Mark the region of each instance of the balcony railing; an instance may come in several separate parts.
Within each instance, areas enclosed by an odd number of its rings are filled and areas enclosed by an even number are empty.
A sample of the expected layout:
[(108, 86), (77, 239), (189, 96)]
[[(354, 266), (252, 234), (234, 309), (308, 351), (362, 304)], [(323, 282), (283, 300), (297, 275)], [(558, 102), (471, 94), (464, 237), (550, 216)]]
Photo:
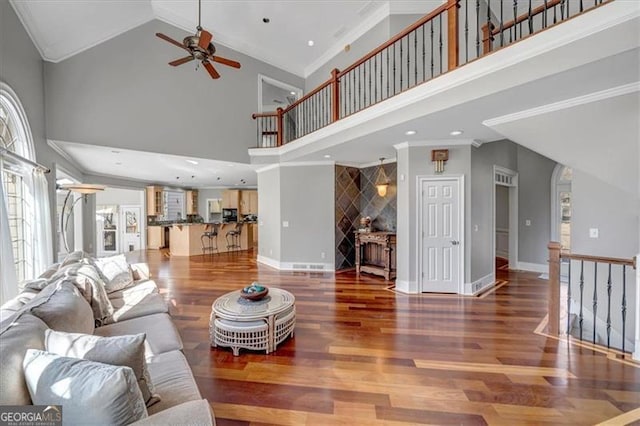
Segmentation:
[[(636, 258), (626, 259), (575, 254), (562, 251), (560, 243), (550, 242), (548, 246), (549, 252), (549, 290), (548, 307), (549, 313), (548, 332), (552, 335), (564, 335), (611, 349), (617, 349), (625, 353), (630, 349), (626, 344), (629, 319), (634, 323), (634, 318), (628, 318), (628, 295), (634, 295), (638, 289), (632, 276), (636, 267)], [(631, 315), (640, 314), (631, 308)]]
[(332, 123), (356, 113), (475, 60), (490, 52), (504, 47), (575, 16), (615, 0), (482, 0), (449, 0), (416, 22), (351, 65), (343, 70), (334, 69), (329, 79), (286, 108), (272, 112), (252, 114), (257, 123), (257, 147), (278, 147), (309, 134)]

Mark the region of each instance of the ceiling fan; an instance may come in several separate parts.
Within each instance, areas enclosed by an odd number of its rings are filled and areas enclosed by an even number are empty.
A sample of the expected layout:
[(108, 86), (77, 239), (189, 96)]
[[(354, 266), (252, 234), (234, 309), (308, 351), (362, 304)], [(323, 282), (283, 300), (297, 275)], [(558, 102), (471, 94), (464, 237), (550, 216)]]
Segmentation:
[(213, 35), (201, 27), (201, 0), (198, 0), (198, 24), (195, 35), (185, 37), (182, 43), (179, 42), (161, 33), (156, 33), (156, 36), (189, 52), (189, 56), (169, 62), (170, 66), (178, 66), (194, 60), (200, 61), (213, 79), (219, 79), (220, 75), (209, 61), (220, 63), (235, 68), (239, 69), (241, 66), (239, 62), (214, 55), (216, 50), (215, 46), (211, 42)]

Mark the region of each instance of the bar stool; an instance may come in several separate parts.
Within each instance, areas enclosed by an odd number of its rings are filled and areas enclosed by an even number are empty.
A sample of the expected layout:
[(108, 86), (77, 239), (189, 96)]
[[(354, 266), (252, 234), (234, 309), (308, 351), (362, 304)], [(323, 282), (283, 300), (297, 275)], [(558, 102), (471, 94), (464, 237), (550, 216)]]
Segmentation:
[(240, 238), (242, 230), (243, 222), (237, 222), (235, 228), (227, 232), (225, 236), (227, 243), (227, 250), (231, 251), (232, 249), (237, 250), (241, 249)]
[[(216, 223), (211, 225), (207, 224), (205, 228), (205, 232), (201, 236), (201, 240), (203, 256), (208, 250), (212, 255), (214, 250), (218, 252), (218, 245), (217, 241), (218, 231), (220, 225)], [(208, 240), (205, 245), (205, 239)], [(209, 228), (210, 230), (212, 226), (212, 230), (208, 231)], [(213, 245), (215, 241), (215, 246)]]

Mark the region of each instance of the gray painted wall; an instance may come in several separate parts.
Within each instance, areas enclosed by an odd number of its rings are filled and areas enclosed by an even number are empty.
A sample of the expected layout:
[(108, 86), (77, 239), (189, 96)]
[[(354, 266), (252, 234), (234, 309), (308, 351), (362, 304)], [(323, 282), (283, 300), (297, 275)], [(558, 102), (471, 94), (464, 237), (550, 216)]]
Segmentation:
[[(55, 222), (56, 206), (55, 179), (57, 166), (61, 166), (76, 177), (82, 179), (82, 173), (73, 165), (60, 156), (47, 145), (44, 83), (43, 70), (43, 62), (39, 54), (8, 1), (0, 1), (0, 80), (10, 86), (18, 97), (27, 115), (35, 147), (36, 161), (52, 170), (47, 176), (52, 224)], [(54, 234), (53, 239), (53, 249), (56, 254), (57, 241)]]
[(509, 188), (501, 185), (496, 185), (496, 211), (496, 228), (508, 230), (509, 226)]
[[(416, 256), (418, 243), (417, 234), (418, 229), (416, 217), (417, 207), (417, 177), (422, 176), (433, 176), (434, 172), (430, 157), (430, 150), (443, 147), (430, 146), (428, 147), (406, 147), (398, 149), (397, 156), (398, 175), (397, 202), (398, 213), (397, 218), (397, 279), (415, 285), (417, 284), (417, 260)], [(471, 146), (449, 146), (449, 160), (446, 164), (445, 171), (441, 176), (454, 175), (465, 175), (465, 208), (467, 212), (470, 204), (470, 181), (469, 177), (471, 170)], [(470, 235), (468, 222), (465, 226), (465, 281), (468, 281), (468, 276), (470, 272), (469, 262)], [(469, 213), (465, 216), (469, 218)]]
[(47, 135), (50, 139), (139, 150), (232, 161), (249, 162), (247, 148), (256, 146), (255, 122), (250, 117), (258, 108), (258, 73), (304, 88), (304, 81), (298, 77), (222, 46), (217, 46), (219, 55), (240, 61), (242, 68), (237, 70), (221, 65), (215, 65), (222, 77), (218, 80), (211, 79), (203, 68), (194, 72), (195, 63), (174, 67), (167, 65), (169, 61), (184, 56), (181, 50), (154, 36), (158, 31), (180, 40), (188, 33), (162, 22), (154, 20), (59, 63), (45, 63)]
[(492, 243), (494, 236), (492, 232), (493, 211), (494, 203), (492, 196), (494, 185), (493, 165), (497, 165), (517, 172), (517, 146), (509, 141), (500, 141), (481, 145), (479, 148), (471, 148), (471, 177), (470, 189), (471, 193), (470, 218), (471, 227), (470, 232), (470, 282), (475, 281), (492, 273), (494, 268), (494, 255), (491, 251)]
[(103, 191), (96, 193), (96, 204), (101, 205), (143, 205), (145, 200), (144, 195), (144, 191), (138, 190), (133, 190), (114, 188), (107, 188)]
[[(548, 257), (547, 246), (550, 239), (551, 231), (551, 177), (557, 163), (524, 147), (517, 145), (517, 169), (519, 173), (519, 187), (518, 208), (519, 214), (518, 237), (518, 261), (542, 265), (546, 265)], [(526, 219), (531, 220), (531, 226), (526, 226)]]
[(258, 254), (267, 258), (280, 261), (281, 257), (281, 209), (280, 205), (281, 191), (280, 187), (281, 177), (281, 169), (278, 167), (257, 173), (258, 183), (258, 203), (260, 211), (259, 220), (259, 229)]
[(335, 169), (332, 164), (322, 165), (287, 167), (281, 167), (280, 174), (280, 188), (281, 218), (282, 222), (288, 221), (289, 227), (281, 227), (281, 262), (300, 262), (329, 264), (334, 268), (335, 236), (333, 231), (335, 223), (334, 214)]

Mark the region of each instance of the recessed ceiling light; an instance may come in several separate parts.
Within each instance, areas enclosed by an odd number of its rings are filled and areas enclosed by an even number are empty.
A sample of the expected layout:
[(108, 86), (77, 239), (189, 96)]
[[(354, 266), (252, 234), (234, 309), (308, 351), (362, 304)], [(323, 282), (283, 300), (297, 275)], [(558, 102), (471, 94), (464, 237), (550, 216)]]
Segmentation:
[(314, 46), (314, 42), (313, 40), (309, 40), (308, 42), (308, 46)]
[(235, 167), (235, 165), (233, 164), (227, 164), (228, 167)]
[(451, 131), (450, 134), (452, 136), (458, 136), (463, 134), (464, 132), (461, 130), (453, 130), (455, 131)]
[(198, 162), (194, 160), (186, 160), (186, 162), (196, 165), (198, 164)]
[(331, 158), (331, 155), (327, 154), (323, 156), (325, 157), (323, 158), (328, 158), (326, 159)]
[(295, 91), (291, 91), (290, 94), (292, 95), (296, 95), (296, 92)]
[(270, 21), (270, 19), (266, 17), (261, 20), (265, 23), (269, 23)]
[(417, 133), (415, 130), (409, 130), (405, 132), (405, 135), (409, 136), (414, 135)]
[(114, 164), (118, 165), (122, 165), (122, 163), (121, 162), (117, 162)]

